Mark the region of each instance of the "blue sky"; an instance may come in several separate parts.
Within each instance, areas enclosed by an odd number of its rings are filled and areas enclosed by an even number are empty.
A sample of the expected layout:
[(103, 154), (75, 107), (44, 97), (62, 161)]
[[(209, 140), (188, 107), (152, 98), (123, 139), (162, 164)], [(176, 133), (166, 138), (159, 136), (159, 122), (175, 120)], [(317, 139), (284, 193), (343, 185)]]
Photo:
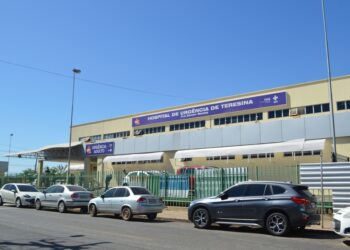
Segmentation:
[[(10, 132), (14, 133), (12, 151), (32, 149), (51, 144), (67, 142), (69, 138), (69, 131), (72, 79), (61, 75), (71, 76), (71, 68), (76, 67), (83, 70), (79, 78), (140, 90), (136, 92), (77, 79), (74, 124), (88, 122), (171, 106), (296, 83), (322, 79), (327, 77), (323, 34), (321, 0), (223, 0), (219, 1), (191, 0), (166, 1), (162, 0), (108, 1), (63, 0), (59, 1), (1, 1), (0, 6), (0, 80), (1, 92), (0, 155), (4, 155), (8, 150)], [(326, 0), (330, 47), (333, 76), (350, 74), (350, 0)], [(9, 173), (17, 172), (34, 165), (34, 161), (12, 159)], [(57, 73), (56, 75), (30, 69), (30, 67)], [(142, 93), (142, 90), (165, 94), (155, 95)], [(8, 158), (0, 157), (0, 161)]]

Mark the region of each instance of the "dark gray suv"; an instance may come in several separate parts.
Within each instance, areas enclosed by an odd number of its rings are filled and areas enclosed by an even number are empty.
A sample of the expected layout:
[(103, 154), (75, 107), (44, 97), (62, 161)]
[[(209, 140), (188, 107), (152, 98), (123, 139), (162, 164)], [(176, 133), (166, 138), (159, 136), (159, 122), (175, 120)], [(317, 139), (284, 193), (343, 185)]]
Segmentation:
[(191, 203), (188, 209), (188, 216), (190, 221), (192, 221), (197, 228), (208, 228), (213, 222), (224, 226), (229, 225), (233, 225), (265, 228), (270, 234), (279, 236), (287, 234), (291, 230), (303, 230), (307, 224), (319, 224), (320, 217), (316, 213), (316, 198), (308, 191), (308, 187), (284, 182), (254, 181), (249, 181), (240, 183), (229, 188), (217, 196), (196, 200)]

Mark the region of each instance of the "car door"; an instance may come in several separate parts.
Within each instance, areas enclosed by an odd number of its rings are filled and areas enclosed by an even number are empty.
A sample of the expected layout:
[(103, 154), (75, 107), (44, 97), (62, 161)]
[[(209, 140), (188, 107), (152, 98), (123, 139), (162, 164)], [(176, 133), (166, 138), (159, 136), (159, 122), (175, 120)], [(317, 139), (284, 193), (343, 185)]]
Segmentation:
[[(15, 185), (11, 184), (9, 188), (8, 196), (7, 201), (9, 203), (10, 203), (14, 204), (16, 199), (16, 194), (18, 191)], [(14, 192), (15, 191), (17, 192)]]
[(115, 213), (119, 214), (121, 210), (122, 205), (124, 204), (125, 200), (130, 194), (128, 190), (129, 189), (123, 188), (117, 188), (115, 192), (114, 191), (114, 196), (111, 200), (111, 210)]
[(13, 185), (9, 184), (6, 184), (8, 185), (5, 185), (1, 192), (2, 198), (4, 203), (5, 201), (5, 203), (9, 202), (12, 191), (11, 193), (10, 189), (11, 191), (11, 186)]
[(247, 185), (241, 184), (243, 185), (238, 185), (234, 186), (222, 193), (223, 194), (214, 199), (213, 206), (213, 210), (211, 214), (213, 218), (217, 218), (219, 220), (230, 221), (234, 221), (242, 217), (242, 212), (241, 205), (240, 201), (244, 195)]
[(112, 200), (114, 197), (114, 193), (116, 190), (116, 188), (111, 188), (103, 194), (103, 198), (101, 197), (100, 201), (99, 199), (99, 204), (97, 204), (97, 207), (98, 211), (103, 212), (110, 212), (111, 210), (111, 206)]
[[(253, 222), (262, 219), (264, 216), (266, 209), (270, 206), (271, 200), (270, 198), (271, 192), (270, 186), (265, 184), (251, 184), (247, 186), (244, 196), (240, 198), (240, 203), (242, 208), (241, 217), (243, 219), (248, 221), (246, 222)], [(266, 191), (266, 196), (265, 194)]]
[(57, 185), (55, 189), (53, 194), (52, 195), (52, 206), (56, 207), (57, 206), (59, 201), (63, 196), (65, 188), (62, 186)]
[(53, 200), (53, 195), (55, 192), (55, 190), (57, 186), (52, 186), (47, 189), (46, 190), (44, 193), (43, 197), (41, 201), (41, 204), (44, 206), (52, 207), (53, 205), (52, 206)]

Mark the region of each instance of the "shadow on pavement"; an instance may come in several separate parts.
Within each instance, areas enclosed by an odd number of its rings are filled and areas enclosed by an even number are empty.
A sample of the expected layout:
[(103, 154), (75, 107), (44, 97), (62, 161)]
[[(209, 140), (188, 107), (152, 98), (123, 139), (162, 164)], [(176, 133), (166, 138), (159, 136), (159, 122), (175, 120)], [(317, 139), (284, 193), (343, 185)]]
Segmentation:
[[(110, 242), (98, 242), (82, 244), (77, 243), (75, 244), (70, 243), (65, 240), (57, 239), (43, 239), (39, 240), (34, 240), (26, 242), (3, 241), (0, 241), (0, 247), (5, 246), (6, 248), (17, 247), (22, 249), (26, 249), (27, 247), (36, 248), (57, 249), (57, 250), (66, 249), (76, 250), (89, 249), (90, 247), (112, 243)], [(68, 236), (70, 237), (77, 238), (84, 237), (84, 235), (71, 235), (73, 236)], [(102, 245), (101, 248), (103, 248)]]
[[(292, 232), (290, 233), (286, 236), (284, 237), (291, 238), (295, 238), (314, 239), (341, 239), (342, 237), (338, 235), (331, 231), (322, 230), (306, 229), (305, 230), (298, 232)], [(213, 226), (208, 230), (215, 230), (231, 232), (248, 233), (264, 234), (269, 235), (264, 229), (260, 228), (238, 227), (229, 227)]]
[[(139, 215), (135, 215), (132, 219), (132, 220), (126, 222), (129, 223), (135, 222), (152, 223), (168, 223), (173, 221), (161, 219), (156, 219), (152, 221), (149, 220), (145, 217), (147, 216)], [(103, 214), (99, 214), (95, 217), (98, 218), (100, 217), (103, 218), (115, 219), (123, 221), (121, 217), (117, 215)]]
[(342, 242), (345, 244), (345, 245), (350, 247), (350, 240), (346, 240)]

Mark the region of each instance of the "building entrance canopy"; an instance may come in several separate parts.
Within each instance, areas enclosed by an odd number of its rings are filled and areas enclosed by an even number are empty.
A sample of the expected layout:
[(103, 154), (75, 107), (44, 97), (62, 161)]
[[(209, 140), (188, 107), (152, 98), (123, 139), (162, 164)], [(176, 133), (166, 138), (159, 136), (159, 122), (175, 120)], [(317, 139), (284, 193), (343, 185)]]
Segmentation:
[(315, 140), (310, 140), (298, 139), (289, 141), (277, 143), (263, 144), (252, 145), (240, 146), (229, 147), (211, 148), (204, 149), (186, 150), (177, 151), (174, 158), (177, 159), (187, 158), (204, 157), (224, 156), (231, 155), (239, 155), (262, 154), (284, 152), (310, 151), (314, 151), (318, 150), (323, 151), (325, 146), (325, 139)]
[[(46, 146), (35, 150), (18, 152), (7, 155), (11, 157), (26, 158), (31, 158), (48, 161), (59, 162), (64, 162), (68, 160), (69, 143), (62, 143), (64, 144), (59, 144)], [(84, 151), (83, 142), (72, 142), (71, 147), (71, 158), (73, 162), (80, 162), (84, 161), (85, 154)]]
[(103, 161), (104, 163), (109, 162), (119, 162), (138, 161), (146, 161), (157, 160), (161, 160), (162, 156), (163, 156), (164, 152), (156, 152), (154, 153), (138, 154), (122, 155), (114, 156), (110, 156), (106, 157)]

